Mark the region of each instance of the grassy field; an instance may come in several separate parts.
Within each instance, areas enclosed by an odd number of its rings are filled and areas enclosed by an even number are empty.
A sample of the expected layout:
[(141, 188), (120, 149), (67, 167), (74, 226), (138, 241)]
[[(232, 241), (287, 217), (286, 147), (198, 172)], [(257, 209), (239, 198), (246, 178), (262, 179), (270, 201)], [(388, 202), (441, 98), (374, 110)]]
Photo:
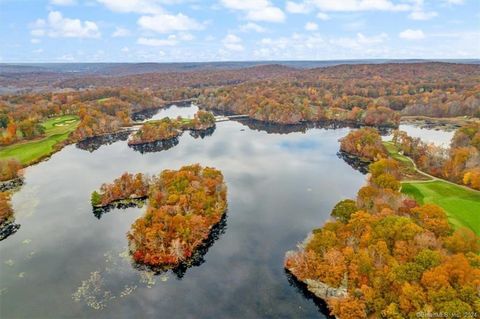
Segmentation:
[(0, 149), (0, 159), (15, 158), (19, 160), (22, 164), (27, 165), (35, 162), (39, 159), (52, 153), (55, 145), (67, 139), (70, 133), (75, 130), (79, 122), (78, 116), (63, 116), (50, 119), (42, 123), (45, 128), (45, 137), (41, 139), (14, 144)]
[(402, 183), (402, 192), (413, 197), (418, 203), (433, 203), (443, 208), (446, 212), (450, 223), (456, 228), (464, 226), (469, 228), (480, 236), (480, 193), (473, 191), (448, 183), (439, 180), (427, 182), (406, 182)]
[(410, 159), (404, 155), (399, 153), (397, 146), (396, 147), (392, 141), (384, 141), (383, 144), (387, 150), (390, 157), (398, 161), (401, 165), (402, 179), (405, 180), (426, 180), (431, 179), (426, 176), (419, 173)]

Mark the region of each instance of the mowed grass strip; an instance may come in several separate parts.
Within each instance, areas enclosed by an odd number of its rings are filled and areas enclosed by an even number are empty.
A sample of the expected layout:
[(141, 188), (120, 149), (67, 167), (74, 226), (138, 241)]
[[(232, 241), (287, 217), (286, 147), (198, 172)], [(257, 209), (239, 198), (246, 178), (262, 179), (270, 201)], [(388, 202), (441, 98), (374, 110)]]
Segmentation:
[(0, 159), (4, 159), (15, 158), (20, 161), (23, 165), (28, 165), (43, 157), (50, 155), (54, 150), (55, 145), (67, 139), (70, 133), (74, 131), (79, 123), (79, 118), (76, 116), (69, 116), (63, 116), (50, 119), (42, 123), (45, 128), (45, 137), (36, 140), (23, 142), (4, 147), (0, 149)]
[(480, 193), (463, 188), (452, 184), (437, 180), (428, 182), (406, 182), (402, 183), (402, 192), (412, 197), (421, 204), (430, 203), (438, 205), (444, 209), (448, 217), (449, 222), (456, 228), (462, 227), (466, 227), (472, 230), (480, 237)]

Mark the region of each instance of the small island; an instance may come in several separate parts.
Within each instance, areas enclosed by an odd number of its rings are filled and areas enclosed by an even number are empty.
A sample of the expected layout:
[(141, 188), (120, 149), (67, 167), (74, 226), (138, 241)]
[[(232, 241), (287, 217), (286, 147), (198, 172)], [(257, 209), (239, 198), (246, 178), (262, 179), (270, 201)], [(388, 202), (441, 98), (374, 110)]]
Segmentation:
[(167, 141), (175, 139), (183, 133), (183, 131), (189, 130), (199, 132), (210, 130), (215, 127), (215, 118), (213, 114), (205, 111), (199, 110), (195, 115), (193, 119), (179, 117), (175, 119), (165, 118), (160, 120), (147, 122), (141, 126), (141, 128), (135, 133), (132, 136), (128, 142), (129, 145), (136, 145), (147, 144), (162, 141)]
[(158, 175), (148, 178), (141, 174), (134, 175), (126, 173), (109, 185), (103, 185), (100, 192), (92, 192), (92, 206), (97, 207), (105, 207), (121, 201), (148, 199), (145, 215), (136, 220), (127, 236), (129, 241), (129, 250), (135, 262), (139, 264), (162, 269), (174, 268), (189, 259), (193, 254), (208, 238), (214, 226), (220, 222), (226, 211), (227, 207), (226, 197), (227, 189), (222, 173), (216, 169), (197, 164), (183, 167), (178, 170), (165, 170)]

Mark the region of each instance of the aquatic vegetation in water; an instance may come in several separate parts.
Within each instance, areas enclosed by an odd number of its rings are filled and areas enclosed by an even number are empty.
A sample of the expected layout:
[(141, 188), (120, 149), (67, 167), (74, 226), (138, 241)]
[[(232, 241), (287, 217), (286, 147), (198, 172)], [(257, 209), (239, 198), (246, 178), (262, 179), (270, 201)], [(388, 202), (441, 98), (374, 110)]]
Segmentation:
[(78, 302), (83, 301), (90, 307), (97, 310), (104, 308), (110, 300), (115, 298), (110, 291), (105, 288), (105, 283), (99, 271), (91, 272), (89, 279), (82, 281), (81, 285), (72, 296), (73, 299)]

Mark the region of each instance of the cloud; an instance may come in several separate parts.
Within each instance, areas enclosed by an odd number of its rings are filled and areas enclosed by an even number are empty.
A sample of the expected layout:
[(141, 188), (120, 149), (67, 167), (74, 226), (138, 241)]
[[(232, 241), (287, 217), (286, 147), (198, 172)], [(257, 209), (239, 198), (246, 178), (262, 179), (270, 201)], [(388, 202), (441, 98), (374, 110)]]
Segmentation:
[(54, 5), (65, 6), (74, 5), (76, 4), (76, 0), (50, 0), (50, 4)]
[(330, 16), (325, 13), (321, 12), (318, 12), (316, 16), (319, 19), (325, 21), (330, 19)]
[(266, 32), (266, 29), (263, 27), (255, 23), (251, 22), (248, 23), (240, 26), (240, 31), (245, 32), (254, 31), (260, 33)]
[(399, 37), (403, 39), (410, 40), (417, 40), (424, 39), (425, 37), (425, 35), (423, 31), (419, 29), (415, 30), (411, 29), (407, 29), (399, 33)]
[(357, 33), (356, 37), (352, 38), (351, 37), (339, 38), (335, 38), (330, 40), (330, 44), (332, 44), (343, 48), (359, 50), (367, 46), (383, 43), (384, 41), (388, 39), (388, 35), (385, 33), (381, 33), (377, 35), (367, 36), (361, 33)]
[(408, 17), (413, 20), (428, 20), (437, 16), (438, 14), (437, 12), (433, 11), (428, 12), (420, 10), (415, 10), (411, 12)]
[(237, 36), (233, 34), (228, 34), (222, 41), (223, 44), (226, 49), (232, 51), (243, 51), (244, 49), (243, 45), (242, 44), (242, 39)]
[(171, 35), (167, 37), (169, 38), (164, 39), (152, 38), (146, 38), (142, 37), (137, 40), (137, 43), (141, 45), (152, 46), (174, 46), (178, 44), (178, 41), (176, 36), (175, 35)]
[(161, 6), (162, 2), (154, 0), (96, 0), (98, 2), (106, 7), (110, 10), (115, 12), (124, 13), (129, 13), (152, 14), (156, 14), (165, 13)]
[(54, 38), (60, 37), (83, 38), (99, 38), (101, 34), (96, 23), (91, 21), (83, 21), (76, 19), (64, 18), (62, 14), (58, 11), (51, 11), (48, 16), (47, 20), (39, 19), (32, 24), (31, 34), (36, 37), (47, 36)]
[(310, 31), (314, 31), (318, 30), (318, 25), (316, 23), (312, 22), (307, 22), (305, 25), (305, 30)]
[(455, 5), (460, 5), (464, 3), (464, 0), (444, 0), (444, 2), (448, 3), (446, 4)]
[(234, 10), (242, 11), (246, 13), (246, 19), (255, 21), (278, 22), (283, 22), (285, 19), (285, 15), (283, 11), (277, 7), (273, 6), (269, 0), (221, 0), (221, 4), (225, 7)]
[(306, 14), (310, 12), (311, 12), (311, 7), (309, 4), (305, 3), (298, 3), (291, 1), (287, 1), (286, 6), (286, 11), (290, 13), (299, 14)]
[(112, 37), (126, 37), (131, 35), (131, 33), (128, 29), (121, 27), (116, 27), (115, 31), (112, 33)]
[(33, 44), (37, 44), (41, 43), (41, 40), (36, 38), (34, 38), (29, 41)]
[(389, 0), (344, 0), (340, 1), (336, 0), (309, 0), (303, 2), (304, 6), (310, 4), (318, 9), (322, 11), (329, 12), (346, 12), (369, 11), (404, 11), (408, 10), (412, 7), (407, 4), (396, 4)]
[(138, 21), (138, 25), (144, 29), (154, 31), (160, 33), (167, 33), (177, 31), (182, 31), (199, 30), (203, 29), (203, 25), (199, 23), (195, 20), (181, 13), (176, 14), (178, 15), (165, 14), (161, 14), (152, 16), (144, 16), (140, 17)]

